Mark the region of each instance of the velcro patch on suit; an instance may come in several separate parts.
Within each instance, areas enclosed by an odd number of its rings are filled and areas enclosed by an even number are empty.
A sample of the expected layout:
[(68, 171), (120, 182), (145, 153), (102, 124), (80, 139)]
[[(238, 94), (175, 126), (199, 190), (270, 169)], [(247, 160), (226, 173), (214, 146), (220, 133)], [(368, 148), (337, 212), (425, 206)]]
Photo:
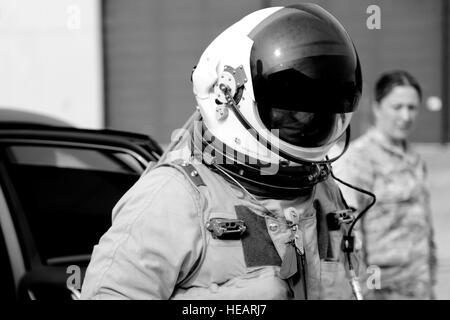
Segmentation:
[(244, 220), (247, 228), (241, 239), (243, 248), (244, 256), (247, 267), (268, 266), (266, 265), (277, 266), (281, 266), (281, 259), (269, 235), (267, 230), (265, 218), (256, 214), (246, 206), (235, 206), (237, 218)]

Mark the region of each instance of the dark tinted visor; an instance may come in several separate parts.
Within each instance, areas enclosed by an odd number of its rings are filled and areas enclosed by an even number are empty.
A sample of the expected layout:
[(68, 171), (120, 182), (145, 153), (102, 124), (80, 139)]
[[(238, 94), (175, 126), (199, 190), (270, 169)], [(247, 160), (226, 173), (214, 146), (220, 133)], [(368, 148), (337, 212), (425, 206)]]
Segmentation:
[(286, 109), (309, 112), (347, 113), (353, 112), (360, 96), (360, 89), (353, 80), (345, 75), (345, 65), (351, 63), (347, 57), (343, 56), (320, 56), (305, 58), (283, 63), (284, 66), (288, 65), (288, 69), (268, 71), (261, 60), (256, 61), (256, 66), (252, 75), (255, 98), (256, 102), (271, 106), (277, 106)]
[(336, 19), (318, 6), (308, 5), (282, 8), (267, 18), (249, 33), (249, 38), (254, 40), (250, 55), (250, 65), (254, 96), (261, 120), (268, 129), (279, 129), (281, 139), (298, 146), (313, 147), (326, 144), (341, 129), (340, 125), (347, 122), (356, 108), (362, 91), (362, 82), (359, 60), (350, 38)]
[(294, 145), (309, 148), (319, 147), (333, 142), (341, 136), (350, 121), (351, 114), (342, 114), (314, 113), (289, 110), (277, 108), (270, 108), (266, 114), (259, 114), (263, 116), (261, 119), (265, 126), (275, 134), (279, 136), (280, 139)]
[[(254, 80), (254, 92), (260, 118), (264, 125), (269, 129), (279, 129), (279, 138), (291, 144), (303, 147), (318, 147), (330, 143), (339, 137), (344, 131), (359, 96), (359, 91), (351, 81), (345, 81), (339, 72), (347, 62), (345, 57), (339, 56), (308, 57), (291, 64), (292, 68), (272, 73), (266, 76), (256, 74)], [(331, 73), (329, 79), (314, 78), (309, 75), (319, 72), (322, 68)]]

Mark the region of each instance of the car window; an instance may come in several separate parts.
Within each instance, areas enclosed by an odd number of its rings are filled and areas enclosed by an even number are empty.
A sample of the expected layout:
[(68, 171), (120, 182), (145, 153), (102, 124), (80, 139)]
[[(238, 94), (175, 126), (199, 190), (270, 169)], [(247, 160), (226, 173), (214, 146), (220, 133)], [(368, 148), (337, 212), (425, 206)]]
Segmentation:
[(93, 170), (101, 168), (102, 171), (121, 172), (139, 172), (142, 168), (141, 164), (131, 155), (126, 153), (109, 151), (110, 152), (88, 149), (53, 147), (25, 146), (10, 146), (8, 152), (10, 161), (18, 164), (27, 165), (31, 165), (52, 166), (60, 168), (68, 168)]
[(97, 244), (100, 237), (110, 226), (112, 209), (121, 196), (130, 188), (139, 177), (143, 170), (143, 166), (131, 154), (116, 150), (103, 150), (69, 147), (36, 146), (18, 145), (6, 147), (6, 156), (9, 175), (22, 208), (43, 263), (49, 265), (81, 262), (88, 262), (93, 246)]

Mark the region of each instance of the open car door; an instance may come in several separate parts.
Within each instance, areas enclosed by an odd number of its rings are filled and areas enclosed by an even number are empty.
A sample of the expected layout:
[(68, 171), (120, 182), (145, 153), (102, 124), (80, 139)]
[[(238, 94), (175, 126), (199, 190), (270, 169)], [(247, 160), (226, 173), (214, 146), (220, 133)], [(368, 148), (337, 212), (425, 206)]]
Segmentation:
[(102, 235), (107, 231), (111, 224), (111, 211), (119, 199), (138, 179), (150, 162), (157, 161), (162, 152), (160, 146), (148, 136), (109, 130), (89, 130), (47, 126), (14, 124), (0, 127), (0, 235), (4, 240), (15, 290), (15, 296), (21, 299), (70, 299), (78, 296), (86, 268), (90, 260), (90, 254)]

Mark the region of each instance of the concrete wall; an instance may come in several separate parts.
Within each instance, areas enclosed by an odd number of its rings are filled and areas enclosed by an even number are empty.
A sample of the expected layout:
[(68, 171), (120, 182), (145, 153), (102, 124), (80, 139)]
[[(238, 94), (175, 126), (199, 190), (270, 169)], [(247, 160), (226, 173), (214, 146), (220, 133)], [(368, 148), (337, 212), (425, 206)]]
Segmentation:
[(0, 0), (0, 107), (16, 108), (35, 111), (60, 118), (77, 126), (92, 128), (102, 128), (104, 123), (103, 108), (102, 62), (101, 57), (100, 10), (100, 0)]

